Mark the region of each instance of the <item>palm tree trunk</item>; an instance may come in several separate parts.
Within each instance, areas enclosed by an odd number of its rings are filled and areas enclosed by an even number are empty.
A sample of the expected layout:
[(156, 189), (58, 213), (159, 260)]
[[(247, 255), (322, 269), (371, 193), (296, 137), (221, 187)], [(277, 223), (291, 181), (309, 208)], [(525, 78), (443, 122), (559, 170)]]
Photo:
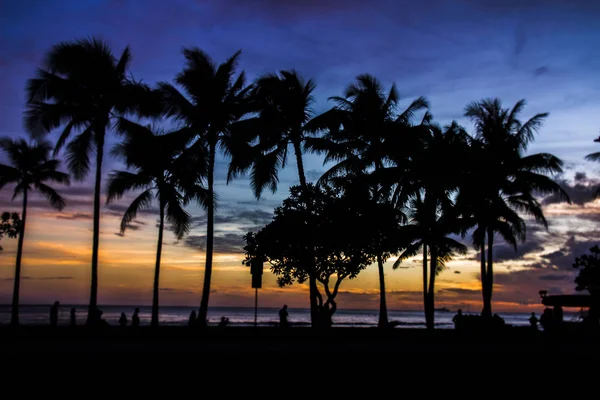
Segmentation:
[[(485, 254), (486, 248), (485, 232), (481, 240), (480, 249), (480, 259), (481, 263), (480, 267), (482, 291), (483, 307), (481, 314), (482, 317), (488, 317), (489, 311), (486, 307), (487, 289), (487, 285), (486, 262), (486, 258)], [(491, 316), (490, 312), (489, 316)]]
[(491, 303), (493, 287), (493, 239), (494, 233), (492, 228), (488, 228), (487, 236), (488, 238), (488, 249), (487, 247), (488, 254), (486, 274), (486, 279), (484, 296), (484, 317), (492, 317), (492, 308)]
[(427, 244), (423, 244), (423, 288), (424, 304), (424, 308), (426, 308), (427, 300), (428, 275), (428, 267), (427, 248)]
[(307, 184), (305, 174), (303, 163), (301, 147), (299, 142), (294, 142), (293, 144), (296, 158), (299, 178), (300, 184), (303, 189), (307, 189)]
[(382, 258), (380, 253), (378, 253), (377, 256), (378, 269), (379, 273), (380, 293), (380, 305), (378, 327), (383, 329), (389, 325), (388, 319), (386, 299), (385, 290), (384, 271), (384, 267)]
[(163, 240), (164, 222), (164, 210), (165, 206), (161, 201), (160, 208), (160, 217), (158, 237), (155, 271), (154, 277), (153, 294), (152, 310), (151, 323), (151, 327), (158, 327), (159, 307), (159, 283), (160, 265), (162, 249)]
[(208, 198), (207, 221), (206, 246), (206, 254), (204, 280), (203, 289), (200, 307), (198, 315), (198, 322), (200, 326), (206, 326), (208, 306), (211, 282), (214, 239), (214, 168), (215, 162), (216, 144), (210, 144), (209, 149), (208, 175), (207, 179), (208, 183)]
[(99, 245), (100, 223), (100, 204), (101, 186), (104, 139), (104, 133), (97, 136), (98, 138), (96, 144), (96, 161), (95, 184), (94, 192), (93, 239), (91, 269), (91, 279), (90, 300), (86, 324), (98, 322), (96, 321), (98, 276), (98, 259)]
[(18, 246), (17, 250), (15, 272), (12, 305), (11, 325), (19, 325), (19, 296), (20, 290), (21, 268), (21, 264), (26, 218), (28, 195), (27, 189), (25, 189), (23, 193), (23, 204), (20, 228), (19, 233)]
[[(317, 298), (317, 290), (318, 292), (316, 277), (316, 267), (314, 264), (314, 258), (312, 255), (309, 261), (309, 294), (310, 304), (311, 326), (315, 327), (319, 325), (320, 318), (319, 315), (319, 310)], [(294, 141), (293, 143), (297, 165), (299, 179), (304, 195), (307, 190), (307, 185), (303, 163), (301, 147), (299, 141)], [(307, 210), (311, 213), (310, 201), (307, 200)]]
[(434, 292), (435, 278), (437, 266), (437, 252), (435, 246), (431, 246), (431, 251), (432, 255), (430, 261), (429, 282), (429, 286), (427, 292), (426, 324), (426, 328), (430, 330), (434, 329), (435, 325), (435, 317), (434, 313), (435, 309), (434, 302)]

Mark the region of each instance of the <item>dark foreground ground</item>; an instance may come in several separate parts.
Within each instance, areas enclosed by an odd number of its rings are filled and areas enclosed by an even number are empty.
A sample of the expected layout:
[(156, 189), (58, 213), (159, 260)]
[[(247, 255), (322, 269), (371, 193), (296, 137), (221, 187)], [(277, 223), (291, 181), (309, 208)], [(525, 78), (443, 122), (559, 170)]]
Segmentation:
[(306, 352), (375, 352), (380, 353), (433, 351), (438, 352), (492, 351), (549, 352), (556, 353), (567, 352), (585, 354), (600, 353), (600, 334), (572, 330), (559, 334), (532, 330), (525, 328), (507, 328), (500, 331), (460, 332), (452, 329), (429, 331), (418, 329), (337, 328), (321, 331), (306, 327), (296, 327), (283, 330), (278, 328), (230, 327), (223, 328), (211, 327), (201, 330), (193, 330), (186, 327), (134, 328), (109, 327), (99, 331), (92, 331), (83, 327), (72, 328), (64, 327), (55, 328), (39, 326), (13, 328), (0, 326), (0, 353), (80, 352), (195, 352), (229, 353)]

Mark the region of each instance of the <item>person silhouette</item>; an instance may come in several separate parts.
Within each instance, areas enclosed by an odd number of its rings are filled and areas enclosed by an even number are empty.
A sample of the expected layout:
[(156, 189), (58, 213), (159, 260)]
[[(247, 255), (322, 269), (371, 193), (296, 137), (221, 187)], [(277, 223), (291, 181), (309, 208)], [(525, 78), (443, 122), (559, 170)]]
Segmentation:
[(188, 326), (190, 326), (191, 327), (196, 325), (197, 316), (195, 310), (192, 310), (190, 314), (190, 316), (188, 322)]
[(72, 307), (70, 311), (70, 326), (72, 327), (76, 326), (76, 311), (75, 307)]
[(284, 328), (287, 327), (288, 327), (288, 322), (287, 318), (288, 316), (287, 305), (284, 304), (282, 308), (279, 311), (280, 327)]
[(463, 317), (462, 310), (459, 308), (457, 311), (457, 313), (453, 318), (452, 320), (455, 326), (455, 329), (460, 329), (462, 326), (461, 322), (462, 324)]
[(127, 324), (127, 318), (124, 312), (122, 312), (119, 320), (119, 324), (121, 327), (125, 327)]
[(58, 322), (58, 309), (60, 305), (59, 301), (55, 301), (50, 310), (50, 324), (52, 327), (56, 327)]
[(132, 316), (132, 326), (134, 327), (138, 327), (140, 324), (139, 312), (139, 308), (135, 308), (134, 312)]
[(538, 321), (539, 321), (534, 312), (532, 312), (530, 317), (529, 319), (530, 327), (535, 330), (538, 330)]

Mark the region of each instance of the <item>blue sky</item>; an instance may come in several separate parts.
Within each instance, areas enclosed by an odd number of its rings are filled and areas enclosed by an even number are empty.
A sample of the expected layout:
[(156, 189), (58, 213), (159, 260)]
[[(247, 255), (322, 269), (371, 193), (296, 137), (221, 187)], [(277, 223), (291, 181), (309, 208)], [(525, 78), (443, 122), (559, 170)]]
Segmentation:
[[(527, 1), (423, 0), (417, 2), (377, 0), (372, 1), (334, 0), (277, 1), (273, 0), (170, 1), (96, 0), (66, 1), (0, 0), (0, 136), (21, 136), (25, 80), (33, 75), (45, 52), (56, 42), (100, 35), (109, 42), (117, 55), (128, 44), (133, 54), (132, 74), (145, 82), (170, 81), (182, 66), (181, 48), (185, 46), (199, 46), (219, 63), (242, 48), (240, 66), (250, 79), (262, 73), (293, 68), (317, 82), (314, 109), (317, 114), (331, 106), (326, 97), (339, 94), (360, 73), (376, 75), (388, 87), (395, 81), (404, 106), (418, 96), (428, 97), (435, 120), (443, 124), (455, 119), (471, 130), (471, 125), (461, 117), (466, 103), (488, 97), (499, 97), (507, 107), (524, 97), (528, 102), (523, 119), (543, 111), (551, 113), (529, 151), (550, 152), (562, 158), (567, 166), (563, 183), (574, 195), (588, 195), (599, 176), (600, 165), (583, 162), (584, 155), (600, 149), (592, 140), (599, 135), (600, 85), (600, 3), (589, 1), (531, 0)], [(296, 181), (296, 167), (292, 158), (280, 177), (280, 189), (275, 195), (267, 194), (257, 203), (243, 178), (225, 186), (225, 160), (218, 163), (217, 184), (223, 218), (231, 224), (221, 232), (239, 234), (239, 226), (247, 227), (264, 220)], [(530, 246), (531, 254), (549, 254), (548, 242), (565, 249), (573, 233), (581, 248), (599, 238), (590, 219), (581, 225), (582, 215), (595, 215), (596, 205), (583, 196), (581, 204), (568, 208), (548, 204), (549, 215), (555, 215), (556, 237), (540, 239), (544, 246)], [(89, 183), (85, 182), (65, 191), (74, 199), (69, 215), (89, 212)], [(319, 156), (307, 155), (305, 159), (309, 178), (316, 179), (324, 169)], [(203, 227), (199, 224), (190, 243), (197, 243)], [(9, 208), (7, 193), (0, 193), (1, 204)], [(573, 286), (570, 274), (560, 291)], [(513, 279), (533, 273), (512, 271)], [(247, 225), (234, 218), (245, 212)], [(110, 171), (117, 164), (106, 162), (105, 171)], [(119, 213), (118, 206), (105, 212)], [(89, 223), (83, 216), (80, 222)]]

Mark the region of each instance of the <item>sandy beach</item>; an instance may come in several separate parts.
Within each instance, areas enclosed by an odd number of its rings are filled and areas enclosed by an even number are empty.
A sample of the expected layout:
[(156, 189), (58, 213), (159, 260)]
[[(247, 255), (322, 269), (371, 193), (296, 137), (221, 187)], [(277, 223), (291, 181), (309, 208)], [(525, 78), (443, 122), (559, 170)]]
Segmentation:
[(392, 329), (382, 330), (375, 328), (333, 328), (321, 331), (310, 328), (292, 328), (285, 330), (274, 328), (251, 328), (245, 327), (207, 328), (203, 330), (193, 330), (186, 327), (134, 328), (106, 327), (101, 331), (92, 331), (82, 327), (73, 328), (63, 327), (53, 328), (42, 326), (31, 326), (15, 328), (0, 327), (0, 353), (76, 352), (198, 352), (221, 353), (258, 353), (281, 352), (294, 353), (317, 352), (321, 353), (356, 352), (390, 353), (399, 352), (496, 352), (500, 351), (541, 352), (573, 352), (587, 354), (600, 351), (600, 334), (585, 333), (573, 330), (560, 334), (511, 327), (495, 332), (461, 332), (454, 330)]

